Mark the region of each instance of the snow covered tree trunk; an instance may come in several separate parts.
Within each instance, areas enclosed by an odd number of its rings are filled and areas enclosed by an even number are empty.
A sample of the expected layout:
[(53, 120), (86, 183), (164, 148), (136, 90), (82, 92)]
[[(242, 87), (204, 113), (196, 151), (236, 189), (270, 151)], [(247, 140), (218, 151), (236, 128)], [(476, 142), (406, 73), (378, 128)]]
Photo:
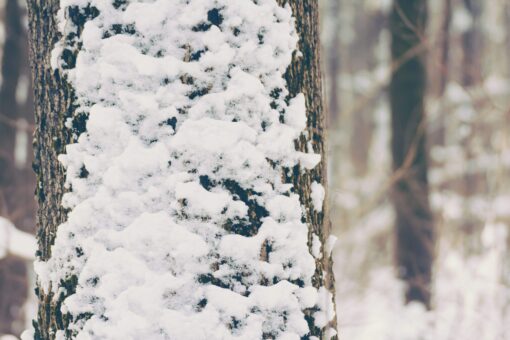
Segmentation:
[(24, 335), (27, 339), (79, 338), (84, 339), (325, 339), (336, 338), (329, 225), (325, 217), (325, 190), (324, 131), (318, 33), (318, 10), (316, 1), (237, 0), (171, 0), (148, 1), (118, 0), (29, 0), (32, 62), (36, 87), (38, 199), (39, 258), (37, 262), (39, 311), (35, 327)]
[[(50, 63), (52, 49), (60, 37), (57, 29), (56, 16), (59, 6), (59, 0), (28, 0), (29, 18), (29, 46), (34, 89), (36, 128), (34, 137), (35, 149), (35, 157), (33, 166), (37, 177), (36, 197), (39, 206), (36, 219), (38, 244), (37, 256), (40, 261), (47, 261), (51, 255), (51, 246), (54, 242), (57, 227), (66, 220), (66, 212), (61, 203), (64, 191), (65, 171), (57, 159), (58, 155), (65, 151), (65, 146), (70, 140), (70, 131), (64, 127), (66, 117), (71, 116), (75, 108), (72, 104), (72, 90), (67, 82), (63, 80), (62, 71), (52, 69)], [(36, 339), (54, 339), (56, 329), (63, 329), (68, 325), (69, 321), (60, 310), (63, 299), (68, 293), (57, 295), (52, 291), (44, 291), (37, 287), (36, 292), (39, 299)], [(68, 287), (73, 286), (68, 282)]]
[(395, 0), (390, 19), (390, 26), (392, 37), (391, 51), (394, 64), (400, 65), (392, 76), (390, 87), (390, 99), (392, 115), (392, 144), (393, 164), (396, 176), (392, 195), (396, 213), (396, 255), (399, 274), (408, 284), (406, 296), (407, 301), (420, 301), (430, 308), (430, 293), (432, 266), (434, 254), (434, 234), (432, 216), (428, 199), (427, 162), (424, 115), (424, 98), (426, 86), (426, 77), (425, 54), (423, 45), (427, 10), (425, 0)]

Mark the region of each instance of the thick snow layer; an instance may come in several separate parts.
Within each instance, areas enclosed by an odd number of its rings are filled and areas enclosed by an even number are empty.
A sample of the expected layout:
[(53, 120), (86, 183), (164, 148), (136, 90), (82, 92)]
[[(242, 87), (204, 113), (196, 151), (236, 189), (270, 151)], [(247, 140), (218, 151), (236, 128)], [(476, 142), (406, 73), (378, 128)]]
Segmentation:
[[(282, 182), (283, 168), (298, 164), (311, 169), (320, 161), (320, 155), (299, 153), (295, 150), (294, 141), (306, 126), (305, 98), (302, 94), (289, 99), (284, 76), (298, 41), (290, 7), (281, 8), (275, 0), (149, 0), (141, 1), (61, 0), (59, 26), (65, 38), (55, 47), (52, 64), (62, 68), (76, 91), (77, 115), (88, 115), (85, 133), (75, 135), (75, 143), (68, 146), (60, 159), (67, 169), (67, 192), (63, 205), (70, 209), (67, 222), (60, 225), (50, 261), (36, 263), (38, 278), (44, 290), (65, 291), (60, 283), (76, 275), (78, 283), (75, 293), (64, 300), (63, 311), (70, 313), (75, 321), (71, 327), (79, 339), (258, 339), (269, 336), (281, 339), (298, 339), (310, 332), (304, 313), (308, 308), (325, 327), (332, 314), (332, 298), (311, 285), (316, 263), (308, 248), (308, 227), (302, 221), (303, 209), (291, 186)], [(316, 184), (313, 194), (317, 210), (322, 210), (323, 188)], [(66, 58), (80, 44), (75, 66)], [(76, 17), (87, 19), (81, 34), (76, 25)]]
[(325, 190), (323, 186), (319, 183), (314, 181), (312, 184), (311, 189), (312, 190), (311, 195), (312, 201), (314, 206), (317, 211), (322, 211), (323, 209), (323, 204), (325, 197)]

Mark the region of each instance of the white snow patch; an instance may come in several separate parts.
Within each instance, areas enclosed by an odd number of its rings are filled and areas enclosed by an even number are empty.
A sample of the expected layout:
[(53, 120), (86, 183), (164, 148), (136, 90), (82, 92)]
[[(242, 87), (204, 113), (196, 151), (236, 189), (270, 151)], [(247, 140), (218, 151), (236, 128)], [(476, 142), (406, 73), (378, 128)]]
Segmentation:
[(325, 190), (322, 184), (319, 183), (315, 181), (311, 184), (311, 197), (315, 210), (321, 212), (323, 209), (323, 204), (325, 197)]

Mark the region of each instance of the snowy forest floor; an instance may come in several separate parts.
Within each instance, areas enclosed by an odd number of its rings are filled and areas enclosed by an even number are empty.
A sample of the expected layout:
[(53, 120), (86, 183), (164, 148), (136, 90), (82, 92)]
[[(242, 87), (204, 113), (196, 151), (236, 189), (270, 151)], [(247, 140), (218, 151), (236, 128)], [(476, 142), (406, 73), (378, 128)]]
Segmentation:
[[(502, 232), (502, 225), (486, 224), (482, 237), (486, 247), (491, 249), (482, 254), (465, 257), (444, 240), (439, 243), (435, 268), (434, 301), (433, 311), (426, 311), (422, 305), (415, 303), (404, 305), (404, 284), (396, 278), (395, 271), (390, 262), (391, 244), (380, 243), (391, 233), (392, 221), (392, 212), (390, 206), (385, 206), (370, 215), (359, 227), (356, 232), (341, 235), (335, 251), (337, 290), (337, 309), (341, 339), (358, 340), (371, 340), (375, 339), (388, 340), (451, 340), (455, 339), (474, 340), (501, 340), (510, 339), (509, 291), (507, 286), (500, 282), (504, 261), (504, 250), (499, 241), (504, 239), (497, 234)], [(374, 244), (372, 248), (363, 247), (363, 243)], [(369, 240), (360, 241), (368, 236)]]

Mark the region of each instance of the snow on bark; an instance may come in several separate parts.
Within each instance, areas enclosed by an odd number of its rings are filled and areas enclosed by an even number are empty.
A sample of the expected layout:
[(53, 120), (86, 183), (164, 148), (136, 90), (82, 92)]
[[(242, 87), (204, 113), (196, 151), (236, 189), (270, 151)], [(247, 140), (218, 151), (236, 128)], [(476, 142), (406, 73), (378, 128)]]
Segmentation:
[[(60, 224), (50, 260), (35, 263), (41, 289), (66, 297), (61, 310), (70, 321), (69, 332), (59, 331), (56, 338), (99, 339), (290, 339), (313, 338), (312, 329), (326, 327), (333, 314), (332, 295), (324, 288), (317, 289), (311, 283), (317, 266), (308, 246), (309, 233), (300, 201), (291, 184), (284, 183), (281, 173), (299, 163), (305, 168), (313, 168), (320, 160), (320, 155), (296, 152), (295, 141), (307, 125), (304, 95), (289, 98), (284, 74), (291, 62), (298, 40), (290, 6), (280, 7), (275, 0), (114, 0), (61, 0), (59, 27), (63, 37), (54, 50), (52, 65), (63, 70), (75, 92), (77, 109), (67, 124), (74, 134), (74, 141), (59, 158), (66, 168), (68, 193), (64, 195), (63, 204), (69, 211), (67, 223)], [(313, 196), (316, 208), (322, 209), (323, 188), (316, 185)], [(72, 293), (68, 291), (68, 281), (77, 283)], [(314, 247), (320, 251), (320, 240), (314, 237)]]

